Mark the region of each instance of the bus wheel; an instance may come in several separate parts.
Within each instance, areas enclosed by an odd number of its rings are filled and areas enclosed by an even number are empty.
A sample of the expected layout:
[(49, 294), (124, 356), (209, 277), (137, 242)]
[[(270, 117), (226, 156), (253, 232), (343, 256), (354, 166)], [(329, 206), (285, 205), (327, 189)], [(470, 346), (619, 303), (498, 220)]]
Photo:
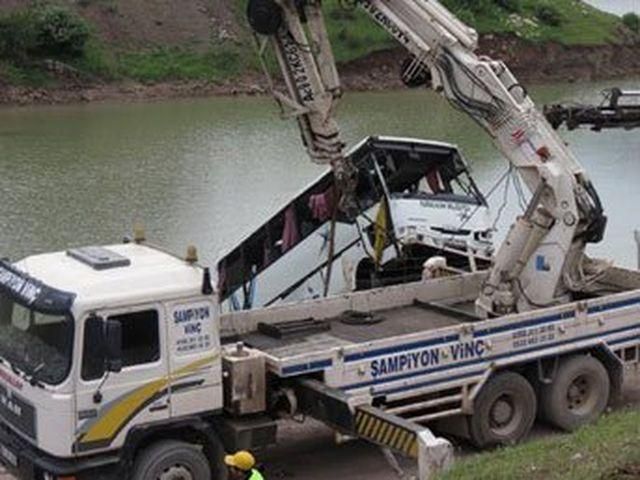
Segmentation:
[(540, 392), (541, 416), (554, 426), (566, 431), (573, 431), (580, 427), (597, 419), (605, 409), (609, 399), (610, 389), (610, 381), (607, 371), (600, 361), (593, 357), (585, 355), (579, 355), (566, 358), (560, 364), (554, 379), (550, 384), (542, 385)]
[(504, 372), (496, 375), (488, 380), (481, 390), (474, 402), (474, 413), (469, 419), (469, 432), (471, 442), (478, 448), (485, 448), (500, 445), (508, 445), (515, 444), (528, 434), (534, 422), (536, 414), (536, 398), (534, 390), (528, 381), (522, 376), (513, 372)]
[(138, 457), (135, 462), (133, 480), (210, 480), (212, 475), (209, 462), (201, 450), (197, 447), (184, 442), (169, 440), (171, 441), (161, 441), (145, 449)]

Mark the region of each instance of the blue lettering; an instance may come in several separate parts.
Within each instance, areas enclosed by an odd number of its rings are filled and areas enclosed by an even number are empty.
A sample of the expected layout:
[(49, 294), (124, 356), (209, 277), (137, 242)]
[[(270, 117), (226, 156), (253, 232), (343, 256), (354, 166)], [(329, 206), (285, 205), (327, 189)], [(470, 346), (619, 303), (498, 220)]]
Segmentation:
[(193, 323), (195, 324), (191, 324), (185, 325), (184, 330), (185, 334), (189, 335), (192, 334), (197, 334), (201, 333), (202, 329), (202, 324), (200, 323)]
[(421, 362), (421, 366), (425, 367), (439, 364), (440, 357), (440, 353), (438, 349), (434, 350), (427, 350), (423, 351), (420, 358)]
[(482, 357), (485, 352), (485, 345), (483, 340), (477, 340), (475, 341), (469, 342), (461, 344), (451, 345), (450, 350), (451, 355), (454, 361)]
[[(399, 360), (399, 370), (402, 371), (403, 371), (405, 367), (409, 364), (410, 358), (409, 356), (405, 355), (403, 355)], [(411, 368), (410, 365), (409, 368)]]
[(451, 355), (454, 361), (457, 361), (459, 358), (461, 347), (460, 343), (455, 345), (453, 345), (450, 347)]
[(464, 358), (471, 358), (475, 356), (475, 345), (472, 343), (468, 343), (464, 345)]
[(419, 352), (416, 352), (411, 354), (412, 364), (410, 367), (411, 368), (417, 368), (419, 365), (420, 360), (420, 356)]
[[(440, 364), (441, 360), (441, 352), (438, 348), (430, 349), (373, 360), (370, 364), (370, 371), (373, 379), (384, 375), (398, 373), (423, 368), (433, 367)], [(483, 357), (486, 351), (486, 346), (483, 340), (476, 340), (468, 342), (455, 344), (449, 346), (450, 355), (453, 361), (457, 361)]]
[(386, 375), (387, 373), (387, 366), (386, 361), (382, 360), (380, 365), (379, 374), (382, 375)]
[(395, 373), (399, 371), (399, 358), (397, 357), (393, 357), (387, 360), (388, 364), (387, 373)]
[(407, 371), (436, 365), (440, 363), (440, 352), (438, 349), (426, 350), (415, 352), (374, 360), (370, 364), (371, 375), (375, 378), (384, 375)]
[(200, 307), (198, 308), (179, 310), (174, 312), (174, 323), (176, 324), (185, 323), (193, 321), (199, 321), (207, 319), (211, 317), (210, 307)]

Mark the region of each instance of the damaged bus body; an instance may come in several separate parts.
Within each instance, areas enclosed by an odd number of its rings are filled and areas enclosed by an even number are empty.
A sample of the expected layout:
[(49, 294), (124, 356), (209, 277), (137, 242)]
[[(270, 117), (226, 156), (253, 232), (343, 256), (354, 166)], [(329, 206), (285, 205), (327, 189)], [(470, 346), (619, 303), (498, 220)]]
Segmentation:
[[(440, 142), (392, 137), (368, 137), (348, 153), (358, 171), (357, 197), (358, 213), (352, 220), (336, 210), (333, 172), (325, 173), (223, 257), (218, 264), (220, 295), (225, 311), (241, 310), (340, 293), (414, 281), (421, 278), (424, 262), (435, 255), (444, 256), (451, 267), (472, 272), (487, 266), (493, 251), (488, 204), (471, 177), (466, 163), (457, 147)], [(332, 243), (332, 225), (335, 229)], [(333, 274), (328, 273), (330, 263)]]

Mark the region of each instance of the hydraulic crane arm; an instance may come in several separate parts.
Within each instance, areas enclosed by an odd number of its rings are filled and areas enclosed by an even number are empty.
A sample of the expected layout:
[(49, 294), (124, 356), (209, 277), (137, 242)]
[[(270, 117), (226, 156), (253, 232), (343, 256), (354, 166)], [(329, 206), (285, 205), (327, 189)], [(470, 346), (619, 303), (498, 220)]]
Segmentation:
[(277, 3), (273, 0), (249, 1), (248, 10), (248, 20), (255, 32), (263, 36), (258, 38), (261, 58), (269, 79), (264, 53), (268, 42), (272, 45), (287, 88), (286, 94), (277, 90), (271, 79), (270, 84), (272, 92), (286, 115), (296, 117), (305, 147), (313, 162), (323, 165), (332, 165), (341, 195), (341, 209), (347, 213), (352, 209), (352, 196), (355, 170), (350, 161), (344, 154), (345, 145), (341, 138), (340, 131), (334, 117), (335, 108), (342, 92), (335, 62), (324, 22), (320, 2), (284, 0)]
[[(432, 86), (455, 107), (468, 114), (486, 131), (526, 184), (532, 195), (527, 211), (516, 220), (499, 250), (477, 303), (478, 311), (485, 315), (497, 315), (557, 304), (568, 300), (571, 293), (580, 291), (601, 272), (603, 267), (587, 260), (584, 253), (586, 243), (601, 241), (606, 221), (597, 193), (577, 160), (535, 106), (524, 87), (520, 85), (504, 63), (476, 55), (477, 33), (453, 16), (448, 10), (435, 0), (354, 0), (356, 4), (412, 54), (413, 60), (404, 73), (405, 79), (430, 77)], [(331, 104), (307, 102), (299, 117), (302, 129), (311, 131), (317, 138), (326, 138), (317, 125), (331, 126), (330, 131), (337, 137), (337, 126), (331, 117), (339, 86), (324, 24), (317, 19), (321, 17), (321, 0), (252, 0), (248, 12), (261, 8), (260, 22), (252, 21), (254, 29), (271, 37), (291, 93), (300, 100), (300, 85), (288, 79), (293, 71), (299, 71), (302, 78), (315, 77), (313, 87), (326, 96), (314, 95), (314, 99), (324, 98)], [(286, 53), (295, 50), (285, 41), (292, 38), (296, 41), (296, 54)], [(344, 165), (339, 154), (331, 159), (334, 165)], [(313, 144), (312, 135), (304, 134), (307, 145)], [(307, 42), (302, 35), (306, 28), (312, 41)], [(257, 28), (266, 24), (274, 25), (272, 29)]]

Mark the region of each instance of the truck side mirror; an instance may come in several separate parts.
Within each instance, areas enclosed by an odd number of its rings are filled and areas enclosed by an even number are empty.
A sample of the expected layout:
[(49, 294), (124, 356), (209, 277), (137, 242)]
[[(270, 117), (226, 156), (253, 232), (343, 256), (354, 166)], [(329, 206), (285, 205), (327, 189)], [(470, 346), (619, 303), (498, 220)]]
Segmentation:
[(122, 357), (122, 324), (116, 320), (108, 319), (106, 322), (105, 334), (106, 360), (106, 371), (117, 373), (121, 371), (123, 362)]

